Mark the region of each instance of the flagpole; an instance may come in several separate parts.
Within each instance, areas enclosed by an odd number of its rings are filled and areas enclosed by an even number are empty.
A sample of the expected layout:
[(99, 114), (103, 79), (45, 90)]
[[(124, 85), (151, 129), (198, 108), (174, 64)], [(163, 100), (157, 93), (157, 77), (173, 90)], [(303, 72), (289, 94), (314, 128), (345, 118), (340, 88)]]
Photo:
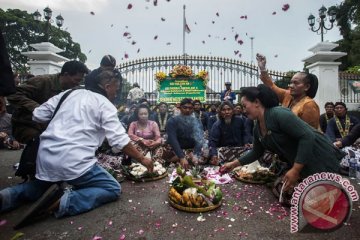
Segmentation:
[(186, 8), (184, 4), (183, 7), (183, 55), (185, 58), (185, 29), (186, 25), (185, 14), (185, 8)]

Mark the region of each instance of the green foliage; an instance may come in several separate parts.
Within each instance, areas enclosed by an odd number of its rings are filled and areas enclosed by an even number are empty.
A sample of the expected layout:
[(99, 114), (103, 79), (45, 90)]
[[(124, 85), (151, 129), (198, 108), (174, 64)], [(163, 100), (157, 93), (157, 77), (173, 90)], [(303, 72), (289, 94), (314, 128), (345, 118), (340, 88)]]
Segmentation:
[(344, 0), (339, 6), (335, 6), (331, 7), (336, 9), (337, 13), (336, 17), (337, 23), (340, 29), (340, 32), (344, 39), (338, 41), (339, 47), (335, 50), (345, 52), (349, 55), (342, 57), (342, 65), (340, 66), (340, 70), (344, 70), (350, 67), (360, 65), (360, 0)]
[(360, 74), (360, 66), (353, 66), (355, 67), (351, 67), (346, 70), (346, 72), (350, 73), (359, 74)]
[[(32, 50), (30, 44), (38, 43), (44, 41), (44, 35), (46, 24), (45, 22), (37, 22), (33, 19), (33, 15), (18, 9), (9, 9), (6, 11), (0, 8), (0, 28), (4, 36), (11, 63), (14, 71), (24, 73), (28, 70), (27, 62), (28, 60), (26, 56), (21, 55), (21, 52)], [(60, 29), (54, 26), (50, 25), (49, 30), (49, 41), (59, 48), (64, 49), (64, 52), (58, 54), (71, 59), (77, 59), (83, 62), (85, 62), (87, 58), (81, 51), (80, 44), (73, 42), (69, 32)]]

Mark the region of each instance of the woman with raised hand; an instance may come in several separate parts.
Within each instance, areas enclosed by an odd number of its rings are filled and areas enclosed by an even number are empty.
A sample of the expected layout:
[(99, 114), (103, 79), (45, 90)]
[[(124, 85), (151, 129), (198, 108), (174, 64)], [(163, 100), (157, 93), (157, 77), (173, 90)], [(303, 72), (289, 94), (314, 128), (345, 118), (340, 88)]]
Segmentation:
[(339, 170), (339, 161), (343, 155), (339, 150), (335, 148), (329, 140), (322, 134), (308, 125), (293, 114), (289, 109), (278, 106), (279, 102), (275, 93), (268, 87), (262, 84), (256, 87), (250, 87), (244, 88), (241, 92), (241, 100), (245, 113), (249, 119), (256, 120), (253, 132), (254, 136), (253, 145), (253, 149), (247, 154), (236, 160), (224, 164), (224, 171), (229, 171), (238, 166), (249, 164), (255, 161), (263, 154), (265, 150), (271, 150), (271, 152), (278, 154), (281, 161), (287, 163), (289, 169), (285, 174), (282, 179), (285, 184), (285, 190), (290, 189), (296, 185), (299, 180), (313, 174), (321, 172), (332, 172), (337, 173)]
[(317, 93), (318, 85), (318, 81), (317, 77), (313, 74), (304, 72), (299, 72), (294, 75), (291, 80), (289, 85), (289, 89), (287, 90), (277, 87), (272, 80), (266, 69), (266, 57), (258, 53), (256, 56), (260, 73), (260, 78), (263, 83), (267, 86), (271, 88), (276, 94), (282, 106), (288, 108), (296, 115), (301, 119), (316, 129), (319, 129), (319, 124), (320, 112), (319, 107), (313, 99)]

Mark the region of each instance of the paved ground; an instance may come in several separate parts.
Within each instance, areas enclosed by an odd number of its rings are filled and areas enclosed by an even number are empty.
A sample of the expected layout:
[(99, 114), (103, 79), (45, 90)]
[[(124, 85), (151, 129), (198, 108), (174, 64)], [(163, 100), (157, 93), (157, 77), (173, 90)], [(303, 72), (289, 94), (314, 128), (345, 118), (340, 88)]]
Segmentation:
[[(10, 239), (20, 232), (24, 234), (21, 239), (34, 239), (38, 240), (45, 239), (100, 239), (104, 240), (111, 239), (117, 240), (122, 239), (317, 239), (360, 239), (360, 206), (358, 202), (354, 202), (352, 215), (348, 224), (335, 231), (326, 233), (310, 230), (292, 234), (290, 232), (289, 210), (277, 205), (269, 189), (264, 186), (248, 185), (237, 181), (222, 188), (225, 195), (224, 204), (217, 210), (202, 215), (206, 220), (202, 222), (196, 221), (200, 214), (185, 213), (173, 209), (167, 202), (168, 178), (154, 182), (144, 183), (135, 183), (127, 181), (122, 184), (123, 194), (119, 200), (79, 216), (57, 219), (50, 217), (40, 222), (16, 231), (11, 228), (14, 223), (29, 206), (29, 204), (18, 209), (0, 216), (0, 240)], [(13, 176), (13, 165), (19, 158), (21, 151), (2, 151), (0, 153), (0, 189), (16, 184), (21, 181)], [(360, 193), (359, 184), (355, 186)]]

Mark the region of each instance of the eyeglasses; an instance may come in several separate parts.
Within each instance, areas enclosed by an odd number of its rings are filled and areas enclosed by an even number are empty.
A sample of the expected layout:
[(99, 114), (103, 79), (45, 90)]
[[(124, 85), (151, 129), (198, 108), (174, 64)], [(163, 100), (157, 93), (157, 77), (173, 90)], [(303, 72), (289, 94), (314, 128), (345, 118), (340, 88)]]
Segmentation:
[(185, 110), (186, 109), (192, 110), (193, 108), (193, 106), (181, 106), (181, 108)]

